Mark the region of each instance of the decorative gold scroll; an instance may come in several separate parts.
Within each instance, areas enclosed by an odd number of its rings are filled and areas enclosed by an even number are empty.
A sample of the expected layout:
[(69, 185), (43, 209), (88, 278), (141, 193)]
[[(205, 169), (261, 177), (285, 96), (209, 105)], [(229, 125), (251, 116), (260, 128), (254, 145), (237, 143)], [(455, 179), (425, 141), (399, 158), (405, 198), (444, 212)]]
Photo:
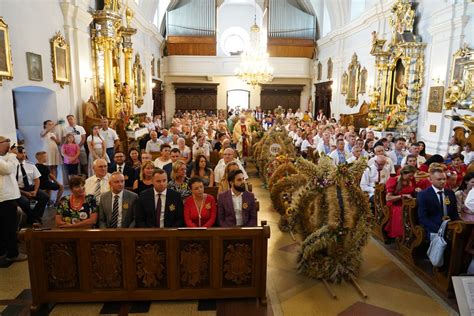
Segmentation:
[(133, 71), (135, 86), (134, 92), (135, 94), (135, 103), (139, 108), (143, 105), (144, 101), (144, 96), (146, 93), (146, 79), (145, 72), (141, 64), (140, 58), (140, 54), (136, 54), (135, 57), (135, 61), (133, 67)]
[(6, 79), (11, 80), (13, 79), (13, 73), (12, 60), (10, 44), (8, 26), (3, 18), (4, 17), (0, 17), (0, 87), (2, 84), (2, 79)]

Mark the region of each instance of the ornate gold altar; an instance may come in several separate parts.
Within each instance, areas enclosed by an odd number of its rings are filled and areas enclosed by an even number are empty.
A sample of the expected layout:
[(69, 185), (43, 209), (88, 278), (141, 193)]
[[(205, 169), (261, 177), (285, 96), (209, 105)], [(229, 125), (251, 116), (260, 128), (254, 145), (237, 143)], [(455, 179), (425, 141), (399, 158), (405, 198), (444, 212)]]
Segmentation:
[(451, 118), (455, 121), (462, 122), (464, 126), (458, 126), (454, 128), (454, 135), (459, 144), (464, 145), (467, 141), (474, 149), (474, 118), (473, 113), (474, 107), (473, 103), (474, 91), (473, 87), (474, 73), (474, 49), (469, 48), (466, 44), (454, 53), (452, 62), (451, 71), (450, 82), (445, 94), (445, 108), (451, 111), (451, 115), (446, 115), (446, 117)]
[(381, 130), (417, 131), (418, 108), (420, 103), (421, 89), (423, 85), (424, 65), (424, 49), (426, 44), (421, 42), (420, 37), (413, 33), (413, 27), (415, 19), (415, 12), (409, 0), (397, 0), (393, 5), (391, 10), (392, 14), (389, 20), (392, 30), (392, 39), (384, 50), (386, 40), (377, 38), (377, 32), (373, 32), (372, 48), (370, 54), (376, 57), (376, 72), (374, 88), (370, 93), (370, 106), (369, 121), (374, 129)]

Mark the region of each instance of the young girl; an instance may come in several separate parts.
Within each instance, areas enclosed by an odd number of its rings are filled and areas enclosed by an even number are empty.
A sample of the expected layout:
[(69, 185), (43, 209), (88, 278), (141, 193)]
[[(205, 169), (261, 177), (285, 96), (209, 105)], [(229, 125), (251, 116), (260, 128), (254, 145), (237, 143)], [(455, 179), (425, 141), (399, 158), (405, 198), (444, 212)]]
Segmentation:
[(40, 134), (43, 141), (43, 149), (47, 154), (45, 163), (49, 168), (53, 176), (57, 176), (57, 166), (62, 163), (60, 154), (58, 148), (60, 142), (58, 138), (54, 132), (56, 125), (51, 120), (47, 120), (43, 122), (43, 130)]
[(64, 165), (67, 171), (68, 177), (79, 174), (78, 173), (79, 157), (80, 153), (80, 149), (79, 145), (75, 143), (75, 139), (74, 134), (68, 133), (65, 138), (65, 141), (61, 148), (61, 152), (64, 159)]

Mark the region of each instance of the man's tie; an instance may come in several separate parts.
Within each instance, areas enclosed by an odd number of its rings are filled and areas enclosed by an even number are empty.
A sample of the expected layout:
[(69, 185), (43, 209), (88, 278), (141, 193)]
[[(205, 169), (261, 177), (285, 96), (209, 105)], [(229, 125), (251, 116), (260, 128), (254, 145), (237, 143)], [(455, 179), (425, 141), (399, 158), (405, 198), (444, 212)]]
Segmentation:
[(443, 211), (443, 216), (447, 216), (447, 209), (446, 211), (443, 197), (443, 191), (438, 191), (439, 199), (440, 204)]
[(28, 190), (30, 188), (30, 184), (29, 183), (27, 174), (25, 169), (24, 168), (24, 164), (22, 163), (21, 162), (20, 167), (22, 175), (23, 182), (24, 184), (24, 188)]
[(100, 199), (101, 191), (101, 183), (100, 185), (101, 179), (97, 179), (96, 186), (94, 192), (94, 196), (96, 200), (97, 205), (98, 204)]
[(116, 195), (114, 196), (113, 209), (111, 223), (110, 228), (117, 228), (118, 222), (119, 204), (119, 195)]
[(118, 166), (118, 172), (122, 173), (122, 166)]
[(158, 199), (156, 207), (156, 227), (160, 228), (160, 221), (162, 209), (161, 210), (162, 206), (161, 197), (161, 193), (158, 193)]

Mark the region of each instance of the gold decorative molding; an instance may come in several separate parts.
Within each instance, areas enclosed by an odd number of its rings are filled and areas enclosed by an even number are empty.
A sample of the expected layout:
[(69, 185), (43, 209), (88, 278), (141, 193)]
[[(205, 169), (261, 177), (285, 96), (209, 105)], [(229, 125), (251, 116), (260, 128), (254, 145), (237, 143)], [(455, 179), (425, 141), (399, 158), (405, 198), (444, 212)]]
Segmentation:
[(469, 48), (465, 43), (461, 48), (456, 51), (453, 55), (450, 74), (450, 82), (445, 94), (445, 108), (448, 109), (457, 108), (474, 110), (474, 106), (472, 105), (473, 93), (474, 67), (474, 49)]
[(143, 104), (144, 102), (144, 96), (146, 93), (146, 79), (145, 72), (141, 64), (140, 55), (136, 53), (135, 57), (135, 61), (133, 67), (133, 73), (135, 85), (134, 93), (135, 95), (135, 103), (139, 109)]
[(13, 80), (13, 67), (11, 51), (10, 43), (8, 26), (3, 18), (0, 15), (0, 87), (2, 84), (2, 79)]

